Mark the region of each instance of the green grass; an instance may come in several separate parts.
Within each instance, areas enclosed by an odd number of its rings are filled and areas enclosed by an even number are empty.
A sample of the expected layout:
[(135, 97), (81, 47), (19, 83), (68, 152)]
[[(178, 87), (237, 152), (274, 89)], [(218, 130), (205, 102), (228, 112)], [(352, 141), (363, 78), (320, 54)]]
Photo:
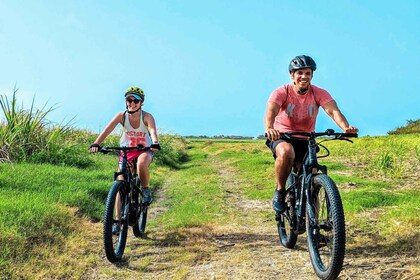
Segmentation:
[[(419, 224), (418, 213), (418, 205), (420, 205), (420, 197), (418, 177), (419, 173), (419, 158), (415, 156), (420, 144), (420, 135), (414, 134), (410, 135), (395, 135), (384, 137), (366, 137), (355, 139), (354, 144), (341, 141), (332, 141), (324, 143), (331, 152), (330, 157), (320, 160), (321, 164), (327, 165), (330, 175), (340, 188), (345, 212), (352, 219), (359, 213), (380, 209), (386, 219), (376, 225), (384, 238), (388, 238), (400, 234), (388, 230), (396, 221), (408, 221), (408, 224), (401, 223), (398, 231), (404, 232), (404, 228), (408, 228)], [(270, 152), (264, 145), (264, 141), (245, 141), (238, 143), (232, 141), (216, 142), (208, 142), (203, 145), (211, 154), (216, 154), (235, 169), (238, 175), (243, 181), (243, 194), (250, 199), (270, 199), (274, 186), (274, 161)], [(395, 163), (382, 167), (378, 167), (377, 158), (384, 153), (390, 154), (400, 166), (396, 167)], [(348, 188), (349, 182), (353, 186)], [(408, 185), (409, 187), (401, 188)]]
[[(98, 154), (88, 156), (85, 150), (85, 155), (93, 163), (85, 168), (45, 164), (22, 163), (16, 164), (0, 163), (0, 203), (2, 207), (0, 214), (0, 278), (9, 278), (23, 267), (30, 269), (47, 266), (48, 260), (66, 251), (65, 243), (79, 233), (79, 222), (85, 218), (95, 222), (102, 219), (105, 198), (112, 182), (117, 160), (114, 156)], [(419, 230), (418, 206), (420, 202), (418, 176), (420, 136), (416, 135), (394, 135), (386, 137), (362, 137), (353, 144), (338, 141), (326, 143), (331, 152), (331, 156), (321, 161), (329, 167), (329, 173), (340, 188), (350, 234), (356, 231), (362, 240), (390, 244), (387, 248), (400, 245), (408, 250)], [(176, 159), (171, 169), (158, 160), (154, 161), (152, 168), (152, 186), (158, 188), (165, 185), (165, 200), (159, 205), (168, 209), (147, 226), (151, 234), (164, 236), (162, 243), (174, 244), (186, 239), (185, 232), (195, 227), (205, 229), (213, 224), (223, 224), (227, 222), (229, 213), (224, 212), (225, 192), (220, 172), (212, 161), (216, 159), (229, 167), (240, 182), (241, 195), (246, 199), (257, 200), (271, 200), (274, 184), (274, 159), (262, 140), (239, 141), (235, 140), (188, 140), (188, 148), (185, 141), (177, 142), (178, 148), (171, 141), (177, 136), (167, 140), (171, 148), (166, 151), (175, 155), (170, 160)], [(201, 255), (197, 250), (185, 253), (180, 248), (176, 256), (179, 262), (190, 262)], [(392, 156), (394, 164), (385, 165), (386, 173), (378, 167), (378, 158), (385, 154)], [(83, 268), (79, 267), (73, 272), (63, 269), (53, 275), (65, 275), (69, 278), (83, 274)], [(86, 140), (86, 136), (81, 133), (74, 135)], [(357, 242), (352, 234), (348, 242)], [(30, 274), (21, 274), (24, 279)], [(146, 240), (149, 244), (155, 241)]]
[(206, 153), (196, 149), (192, 148), (189, 155), (190, 159), (189, 163), (184, 164), (182, 168), (176, 172), (171, 180), (171, 184), (168, 186), (166, 195), (168, 199), (165, 205), (169, 208), (156, 223), (167, 225), (166, 229), (186, 227), (190, 227), (210, 223), (219, 217), (221, 206), (223, 202), (219, 185), (220, 183), (219, 178), (215, 175), (217, 172), (212, 165), (208, 163)]
[[(106, 197), (113, 180), (113, 173), (116, 169), (118, 159), (114, 156), (99, 155), (89, 155), (95, 163), (91, 168), (85, 169), (70, 167), (64, 167), (47, 164), (42, 165), (25, 163), (19, 164), (0, 164), (0, 203), (2, 207), (0, 214), (0, 272), (0, 277), (13, 274), (13, 267), (18, 264), (45, 258), (49, 255), (48, 248), (60, 247), (64, 244), (66, 239), (78, 231), (77, 220), (82, 217), (95, 221), (102, 221)], [(151, 185), (157, 189), (163, 181), (161, 174), (165, 168), (153, 165)]]

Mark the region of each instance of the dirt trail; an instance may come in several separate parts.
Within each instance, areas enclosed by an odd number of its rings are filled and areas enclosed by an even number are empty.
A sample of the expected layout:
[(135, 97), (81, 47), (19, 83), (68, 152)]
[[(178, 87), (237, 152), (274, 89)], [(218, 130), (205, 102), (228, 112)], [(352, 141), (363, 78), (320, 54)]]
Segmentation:
[[(210, 225), (205, 228), (193, 228), (183, 232), (174, 232), (169, 236), (165, 236), (159, 233), (159, 228), (153, 230), (150, 237), (145, 240), (135, 239), (130, 231), (129, 235), (125, 261), (119, 265), (110, 264), (106, 259), (103, 253), (101, 239), (97, 238), (98, 258), (97, 266), (85, 275), (84, 279), (276, 279), (319, 279), (315, 276), (306, 247), (306, 235), (299, 236), (297, 245), (293, 251), (279, 245), (274, 216), (271, 212), (270, 201), (252, 200), (246, 200), (241, 195), (241, 181), (235, 176), (235, 172), (215, 155), (208, 157), (209, 161), (219, 170), (218, 175), (221, 179), (220, 187), (224, 190), (225, 210), (233, 219), (224, 225)], [(381, 248), (368, 245), (362, 248), (350, 244), (347, 249), (344, 267), (339, 279), (420, 279), (418, 274), (419, 256), (390, 256), (381, 253)], [(190, 260), (179, 262), (175, 256), (182, 258), (184, 249), (194, 253), (195, 257)], [(165, 185), (157, 195), (161, 199), (165, 198)], [(157, 214), (152, 214), (149, 219), (155, 219)], [(170, 186), (170, 175), (166, 184)], [(155, 209), (158, 213), (166, 209)], [(98, 236), (102, 235), (98, 226)], [(149, 212), (154, 211), (153, 206)]]

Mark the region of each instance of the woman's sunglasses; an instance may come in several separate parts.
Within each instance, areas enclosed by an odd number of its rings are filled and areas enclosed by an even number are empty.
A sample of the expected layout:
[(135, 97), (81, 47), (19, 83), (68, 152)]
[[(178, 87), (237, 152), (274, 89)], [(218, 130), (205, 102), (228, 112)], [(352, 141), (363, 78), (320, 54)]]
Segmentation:
[(141, 101), (137, 99), (126, 99), (126, 103), (127, 101), (130, 105), (133, 101), (136, 105), (137, 104)]

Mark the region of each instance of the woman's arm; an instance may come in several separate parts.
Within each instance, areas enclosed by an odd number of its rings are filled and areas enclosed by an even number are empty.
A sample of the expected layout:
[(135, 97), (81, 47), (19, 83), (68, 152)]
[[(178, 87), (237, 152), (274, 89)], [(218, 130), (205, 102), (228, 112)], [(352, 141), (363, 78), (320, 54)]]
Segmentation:
[(148, 128), (152, 142), (153, 143), (157, 143), (159, 142), (157, 133), (156, 124), (154, 118), (150, 113), (144, 112), (144, 118), (145, 124)]
[[(108, 124), (104, 129), (99, 135), (93, 144), (100, 145), (106, 138), (115, 128), (118, 124), (122, 124), (123, 111), (119, 113), (114, 116), (114, 117)], [(97, 152), (98, 148), (99, 147), (93, 147), (91, 146), (89, 150), (91, 152)]]

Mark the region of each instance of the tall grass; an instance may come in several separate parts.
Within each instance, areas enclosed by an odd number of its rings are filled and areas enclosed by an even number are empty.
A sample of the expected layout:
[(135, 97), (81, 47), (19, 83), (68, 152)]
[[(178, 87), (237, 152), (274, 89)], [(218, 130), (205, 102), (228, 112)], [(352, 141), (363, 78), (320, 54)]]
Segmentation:
[(54, 106), (50, 107), (45, 106), (41, 109), (34, 108), (34, 98), (28, 110), (23, 105), (19, 106), (17, 98), (17, 90), (15, 87), (11, 100), (5, 95), (0, 95), (0, 104), (4, 117), (0, 124), (0, 161), (17, 162), (49, 163), (61, 165), (66, 165), (84, 167), (92, 163), (85, 155), (80, 143), (71, 142), (71, 136), (73, 129), (70, 123), (62, 125), (54, 124), (47, 119), (48, 114), (56, 109)]
[(180, 163), (186, 162), (188, 160), (187, 151), (187, 143), (185, 139), (178, 135), (163, 134), (159, 136), (159, 140), (162, 150), (155, 155), (154, 160), (157, 164), (169, 166), (169, 167), (178, 169), (180, 167)]

